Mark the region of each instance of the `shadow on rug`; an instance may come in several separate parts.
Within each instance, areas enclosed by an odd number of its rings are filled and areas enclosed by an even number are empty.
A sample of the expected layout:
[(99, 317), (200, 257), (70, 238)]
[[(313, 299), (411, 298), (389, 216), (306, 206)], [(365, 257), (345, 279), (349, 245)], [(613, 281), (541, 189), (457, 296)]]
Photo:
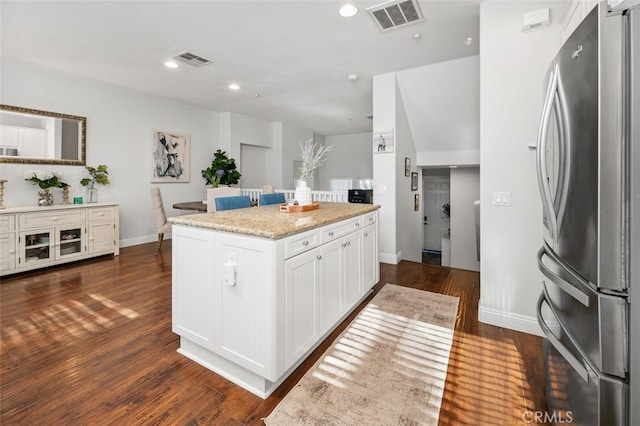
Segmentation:
[(390, 284), (386, 284), (358, 315), (349, 326), (264, 421), (267, 426), (282, 425), (437, 425), (445, 381), (459, 298)]

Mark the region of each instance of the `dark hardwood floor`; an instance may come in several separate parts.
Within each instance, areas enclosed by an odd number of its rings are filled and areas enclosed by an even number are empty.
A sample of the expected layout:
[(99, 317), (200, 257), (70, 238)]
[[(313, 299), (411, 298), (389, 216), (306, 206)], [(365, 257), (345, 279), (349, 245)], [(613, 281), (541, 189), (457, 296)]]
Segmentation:
[[(259, 424), (313, 364), (356, 314), (355, 311), (266, 401), (257, 397), (177, 353), (178, 338), (171, 330), (171, 240), (165, 242), (160, 255), (154, 256), (155, 243), (123, 248), (119, 257), (106, 257), (3, 278), (0, 287), (0, 425), (222, 425)], [(476, 318), (479, 295), (479, 273), (410, 262), (402, 262), (396, 266), (381, 264), (381, 280), (375, 291), (387, 282), (460, 297), (460, 304), (440, 418), (440, 425), (491, 425), (524, 424), (523, 412), (545, 409), (543, 389), (540, 338), (479, 323)]]

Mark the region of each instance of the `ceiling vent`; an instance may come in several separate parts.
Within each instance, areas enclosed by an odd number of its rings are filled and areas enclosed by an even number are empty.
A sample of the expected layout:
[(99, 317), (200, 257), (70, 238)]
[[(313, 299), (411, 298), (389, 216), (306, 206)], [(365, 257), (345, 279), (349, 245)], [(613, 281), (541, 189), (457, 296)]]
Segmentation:
[(198, 67), (207, 65), (212, 63), (212, 61), (202, 57), (194, 54), (190, 52), (184, 52), (172, 58), (174, 59), (187, 64)]
[(404, 26), (424, 20), (418, 4), (416, 0), (410, 0), (402, 1), (394, 0), (367, 9), (382, 31), (386, 31)]

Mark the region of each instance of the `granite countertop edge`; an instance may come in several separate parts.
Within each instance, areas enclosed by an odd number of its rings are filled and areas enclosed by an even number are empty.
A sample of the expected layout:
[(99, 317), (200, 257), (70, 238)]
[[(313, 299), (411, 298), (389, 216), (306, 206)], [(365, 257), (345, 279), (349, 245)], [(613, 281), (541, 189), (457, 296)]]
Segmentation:
[(299, 213), (278, 212), (278, 205), (224, 211), (171, 217), (166, 220), (172, 224), (181, 225), (276, 240), (375, 211), (379, 209), (380, 205), (368, 204), (328, 203), (320, 203), (320, 209)]

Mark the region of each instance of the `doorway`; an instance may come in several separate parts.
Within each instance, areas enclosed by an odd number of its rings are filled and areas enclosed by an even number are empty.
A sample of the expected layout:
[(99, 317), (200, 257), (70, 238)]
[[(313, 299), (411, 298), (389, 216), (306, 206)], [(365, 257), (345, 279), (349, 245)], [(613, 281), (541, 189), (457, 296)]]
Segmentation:
[(448, 238), (450, 231), (450, 219), (448, 215), (448, 210), (444, 207), (450, 203), (450, 182), (449, 171), (447, 168), (445, 176), (443, 171), (438, 175), (423, 176), (423, 198), (424, 202), (423, 233), (423, 263), (436, 263), (440, 264), (440, 260), (442, 252), (442, 242), (443, 238)]

